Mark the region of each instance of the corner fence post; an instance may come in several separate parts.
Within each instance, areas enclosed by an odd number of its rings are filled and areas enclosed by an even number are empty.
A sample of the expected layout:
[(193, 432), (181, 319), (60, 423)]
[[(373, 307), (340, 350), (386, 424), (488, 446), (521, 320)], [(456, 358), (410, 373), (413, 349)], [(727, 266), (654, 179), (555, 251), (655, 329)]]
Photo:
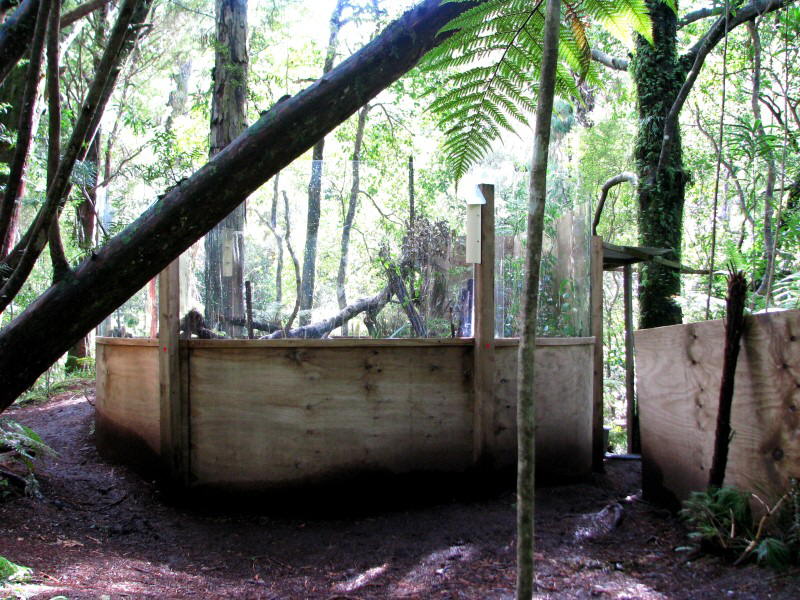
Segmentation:
[(159, 353), (160, 431), (161, 455), (165, 466), (174, 483), (185, 485), (188, 479), (188, 400), (182, 392), (183, 382), (181, 376), (181, 352), (179, 336), (180, 290), (180, 259), (175, 259), (158, 276), (159, 294)]
[(605, 455), (603, 423), (603, 282), (603, 239), (598, 236), (591, 236), (591, 332), (594, 337), (593, 370), (592, 443), (592, 467), (595, 472), (602, 472), (604, 468), (604, 459)]
[(488, 464), (493, 460), (495, 451), (495, 360), (495, 213), (494, 185), (481, 183), (478, 187), (485, 200), (481, 207), (480, 241), (480, 263), (476, 263), (474, 267), (475, 296), (473, 385), (474, 392), (473, 437), (473, 459), (476, 464)]

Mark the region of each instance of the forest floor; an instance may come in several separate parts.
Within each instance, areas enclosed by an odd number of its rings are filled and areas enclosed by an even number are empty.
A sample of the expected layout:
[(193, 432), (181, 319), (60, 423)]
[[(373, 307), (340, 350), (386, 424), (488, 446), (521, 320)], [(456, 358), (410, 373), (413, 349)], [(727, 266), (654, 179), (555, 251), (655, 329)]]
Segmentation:
[[(61, 595), (71, 599), (166, 598), (306, 599), (339, 600), (372, 598), (467, 599), (496, 600), (513, 598), (515, 574), (515, 506), (510, 486), (485, 492), (479, 497), (436, 498), (428, 503), (358, 510), (340, 516), (235, 509), (229, 504), (213, 509), (192, 508), (166, 501), (157, 486), (124, 467), (107, 463), (96, 452), (93, 441), (93, 389), (88, 386), (65, 393), (44, 404), (12, 408), (4, 416), (33, 427), (60, 455), (42, 460), (38, 470), (41, 498), (16, 497), (0, 502), (0, 555), (33, 569), (28, 581), (0, 589), (0, 597), (49, 599)], [(690, 599), (795, 599), (800, 597), (800, 572), (779, 573), (751, 566), (735, 568), (712, 556), (687, 560), (687, 553), (675, 550), (686, 542), (680, 522), (668, 512), (629, 497), (639, 489), (639, 462), (610, 460), (605, 473), (584, 484), (543, 488), (537, 492), (536, 538), (537, 578), (541, 598)], [(593, 526), (595, 515), (617, 500), (625, 511), (621, 524), (609, 532)]]

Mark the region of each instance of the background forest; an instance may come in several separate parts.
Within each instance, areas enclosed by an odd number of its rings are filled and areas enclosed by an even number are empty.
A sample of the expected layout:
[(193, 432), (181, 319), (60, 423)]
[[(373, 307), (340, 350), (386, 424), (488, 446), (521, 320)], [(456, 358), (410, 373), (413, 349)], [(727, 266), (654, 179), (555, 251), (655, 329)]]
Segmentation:
[[(531, 130), (525, 125), (492, 141), (484, 157), (456, 187), (453, 152), (432, 102), (452, 84), (445, 71), (421, 65), (388, 88), (301, 158), (269, 181), (248, 199), (245, 213), (214, 248), (212, 241), (199, 242), (182, 257), (184, 308), (197, 308), (214, 335), (243, 335), (244, 280), (249, 282), (259, 336), (321, 322), (365, 298), (357, 319), (322, 334), (388, 337), (468, 335), (469, 270), (463, 263), (464, 197), (476, 182), (495, 183), (498, 206), (498, 335), (518, 335)], [(58, 222), (67, 264), (78, 264), (134, 220), (162, 193), (200, 168), (215, 151), (209, 133), (216, 85), (224, 77), (246, 79), (244, 125), (254, 123), (263, 112), (303, 89), (371, 39), (413, 3), (395, 0), (252, 1), (247, 8), (246, 65), (214, 66), (219, 47), (214, 2), (156, 1), (121, 73), (96, 135), (71, 175), (71, 190)], [(684, 231), (675, 258), (694, 269), (743, 269), (752, 283), (750, 311), (800, 306), (800, 220), (799, 87), (796, 37), (800, 28), (800, 9), (791, 4), (733, 29), (710, 53), (679, 116), (686, 194), (680, 221), (666, 225)], [(626, 46), (599, 27), (589, 29), (594, 61), (577, 97), (559, 97), (554, 113), (548, 193), (547, 235), (539, 329), (543, 335), (587, 335), (587, 242), (591, 217), (604, 183), (616, 175), (638, 171), (636, 147), (649, 128), (660, 137), (661, 125), (641, 118), (642, 76), (634, 74), (636, 42)], [(61, 28), (61, 132), (73, 129), (111, 31), (116, 7), (98, 1), (95, 11)], [(45, 200), (48, 156), (48, 94), (42, 84), (33, 113), (32, 149), (25, 171), (19, 214), (2, 254), (19, 241)], [(621, 273), (608, 273), (605, 282), (607, 422), (622, 431), (624, 389)], [(626, 183), (610, 189), (597, 233), (615, 244), (643, 245), (641, 202), (636, 186)], [(683, 274), (676, 300), (685, 321), (719, 317), (724, 310), (724, 278)], [(20, 62), (0, 88), (0, 159), (8, 169), (14, 154), (27, 61)], [(155, 335), (155, 285), (150, 285), (112, 315), (100, 330), (105, 334)], [(52, 284), (55, 264), (45, 251), (17, 295), (0, 315), (4, 327)], [(723, 10), (718, 6), (681, 6), (677, 24), (677, 48), (691, 49)], [(234, 263), (242, 269), (234, 300), (213, 286)], [(91, 369), (91, 339), (73, 347), (71, 364)], [(45, 383), (63, 376), (62, 363), (46, 374)], [(316, 194), (319, 215), (309, 209)], [(65, 2), (62, 15), (79, 5)], [(225, 301), (239, 306), (225, 314)]]

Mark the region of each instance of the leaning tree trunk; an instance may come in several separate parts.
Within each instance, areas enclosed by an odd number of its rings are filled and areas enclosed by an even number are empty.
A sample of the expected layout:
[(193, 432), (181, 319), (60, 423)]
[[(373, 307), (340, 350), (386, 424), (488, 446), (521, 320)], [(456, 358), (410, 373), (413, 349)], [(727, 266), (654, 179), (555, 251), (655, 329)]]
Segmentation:
[(520, 341), (518, 364), (517, 424), (518, 430), (517, 517), (517, 600), (530, 600), (534, 591), (534, 518), (535, 496), (535, 382), (534, 359), (536, 340), (540, 265), (541, 261), (547, 184), (546, 180), (551, 123), (555, 89), (555, 79), (558, 57), (560, 17), (560, 0), (548, 0), (545, 19), (541, 69), (539, 86), (529, 191), (528, 223), (526, 261), (527, 272), (523, 312), (523, 329)]
[[(638, 192), (638, 226), (642, 245), (674, 249), (674, 260), (680, 260), (682, 233), (682, 221), (686, 175), (683, 167), (680, 134), (677, 126), (665, 165), (653, 182), (650, 177), (659, 162), (665, 120), (685, 78), (685, 73), (678, 59), (676, 47), (677, 15), (667, 4), (658, 0), (646, 0), (653, 24), (653, 45), (639, 35), (636, 41), (636, 52), (631, 71), (637, 90), (639, 117), (635, 148), (635, 157), (639, 181)], [(681, 309), (673, 299), (680, 291), (679, 271), (654, 263), (645, 263), (641, 270), (639, 290), (640, 312), (640, 327), (647, 328), (680, 323), (682, 319)]]
[[(209, 157), (213, 158), (245, 129), (245, 114), (248, 64), (247, 47), (247, 0), (216, 0), (216, 49), (211, 117), (211, 141)], [(229, 336), (240, 336), (242, 328), (231, 325), (232, 320), (244, 318), (243, 274), (244, 258), (244, 229), (246, 206), (242, 203), (208, 234), (205, 241), (205, 305), (206, 321), (213, 328), (221, 327)]]
[[(84, 257), (91, 253), (94, 243), (96, 224), (97, 190), (99, 179), (101, 136), (101, 131), (99, 127), (86, 153), (85, 161), (90, 167), (90, 173), (89, 180), (83, 191), (86, 195), (76, 206), (76, 214), (78, 234), (78, 245)], [(73, 373), (81, 370), (82, 364), (89, 355), (89, 335), (84, 335), (68, 351), (65, 366), (66, 373)], [(105, 5), (96, 21), (94, 34), (96, 47), (102, 47), (105, 41), (106, 33), (106, 20), (109, 5)], [(100, 63), (97, 58), (94, 65), (96, 71)]]
[[(8, 105), (8, 109), (0, 114), (0, 124), (10, 131), (15, 132), (19, 124), (23, 90), (28, 80), (27, 75), (27, 65), (22, 65), (13, 69), (6, 80), (0, 87), (0, 103)], [(19, 216), (21, 204), (20, 200), (25, 194), (27, 164), (15, 199), (9, 199), (10, 203), (7, 218), (0, 208), (0, 220), (6, 219), (6, 233), (5, 240), (0, 239), (0, 258), (6, 256), (12, 249), (17, 240), (19, 229)], [(15, 143), (10, 139), (0, 139), (0, 162), (9, 165), (12, 161), (15, 151)], [(32, 132), (37, 130), (41, 111), (36, 107), (33, 112)], [(0, 173), (0, 185), (4, 190), (8, 180), (8, 175)], [(4, 228), (0, 225), (0, 232)], [(37, 101), (41, 99), (40, 94)]]
[(66, 280), (53, 285), (0, 332), (0, 372), (4, 378), (0, 390), (0, 410), (4, 409), (79, 338), (94, 327), (221, 220), (250, 194), (281, 169), (308, 150), (312, 145), (414, 66), (427, 51), (447, 37), (438, 33), (444, 25), (470, 7), (468, 3), (442, 3), (438, 0), (426, 0), (407, 12), (370, 43), (319, 81), (294, 97), (276, 105), (206, 165), (159, 198), (137, 219), (88, 259)]
[[(321, 192), (325, 138), (321, 137), (313, 146), (311, 172), (308, 190), (307, 218), (306, 237), (303, 259), (301, 294), (299, 307), (301, 325), (306, 324), (310, 318), (308, 312), (312, 308), (315, 283), (318, 235), (321, 212)], [(342, 25), (342, 13), (350, 0), (338, 0), (330, 20), (330, 35), (323, 68), (322, 79), (332, 70), (338, 43), (338, 38)]]
[(38, 123), (36, 116), (36, 106), (39, 95), (40, 76), (45, 44), (50, 5), (50, 0), (43, 0), (39, 5), (31, 49), (31, 55), (25, 73), (25, 81), (19, 103), (18, 122), (14, 124), (17, 130), (16, 140), (12, 157), (8, 164), (9, 169), (4, 192), (0, 201), (0, 248), (4, 249), (0, 258), (5, 258), (13, 244), (11, 240), (12, 226), (17, 222), (28, 162), (28, 157), (35, 132), (34, 125)]
[[(346, 285), (346, 278), (349, 259), (349, 251), (351, 232), (357, 208), (360, 189), (360, 161), (361, 149), (367, 117), (369, 110), (369, 106), (364, 106), (358, 113), (357, 127), (352, 158), (352, 176), (351, 189), (342, 228), (340, 262), (337, 277), (337, 296), (339, 308), (343, 309), (347, 306)], [(344, 321), (341, 331), (343, 336), (348, 336), (348, 324)]]

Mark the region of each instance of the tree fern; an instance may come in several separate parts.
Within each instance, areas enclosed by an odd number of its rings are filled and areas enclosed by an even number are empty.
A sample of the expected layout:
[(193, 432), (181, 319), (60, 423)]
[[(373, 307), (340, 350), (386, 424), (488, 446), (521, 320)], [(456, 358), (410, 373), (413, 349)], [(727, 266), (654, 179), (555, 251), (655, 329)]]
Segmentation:
[[(447, 40), (429, 53), (423, 63), (423, 69), (447, 71), (444, 89), (428, 90), (437, 95), (430, 108), (445, 132), (444, 148), (457, 179), (484, 156), (503, 130), (512, 130), (515, 125), (527, 125), (527, 116), (534, 111), (543, 33), (544, 15), (542, 0), (489, 0), (463, 13), (443, 28), (443, 32), (454, 32)], [(631, 29), (650, 39), (651, 25), (644, 0), (567, 0), (563, 3), (556, 90), (558, 96), (579, 98), (578, 83), (583, 80), (596, 84), (597, 78), (591, 58), (587, 29), (591, 20), (598, 22), (625, 43), (629, 43)]]

